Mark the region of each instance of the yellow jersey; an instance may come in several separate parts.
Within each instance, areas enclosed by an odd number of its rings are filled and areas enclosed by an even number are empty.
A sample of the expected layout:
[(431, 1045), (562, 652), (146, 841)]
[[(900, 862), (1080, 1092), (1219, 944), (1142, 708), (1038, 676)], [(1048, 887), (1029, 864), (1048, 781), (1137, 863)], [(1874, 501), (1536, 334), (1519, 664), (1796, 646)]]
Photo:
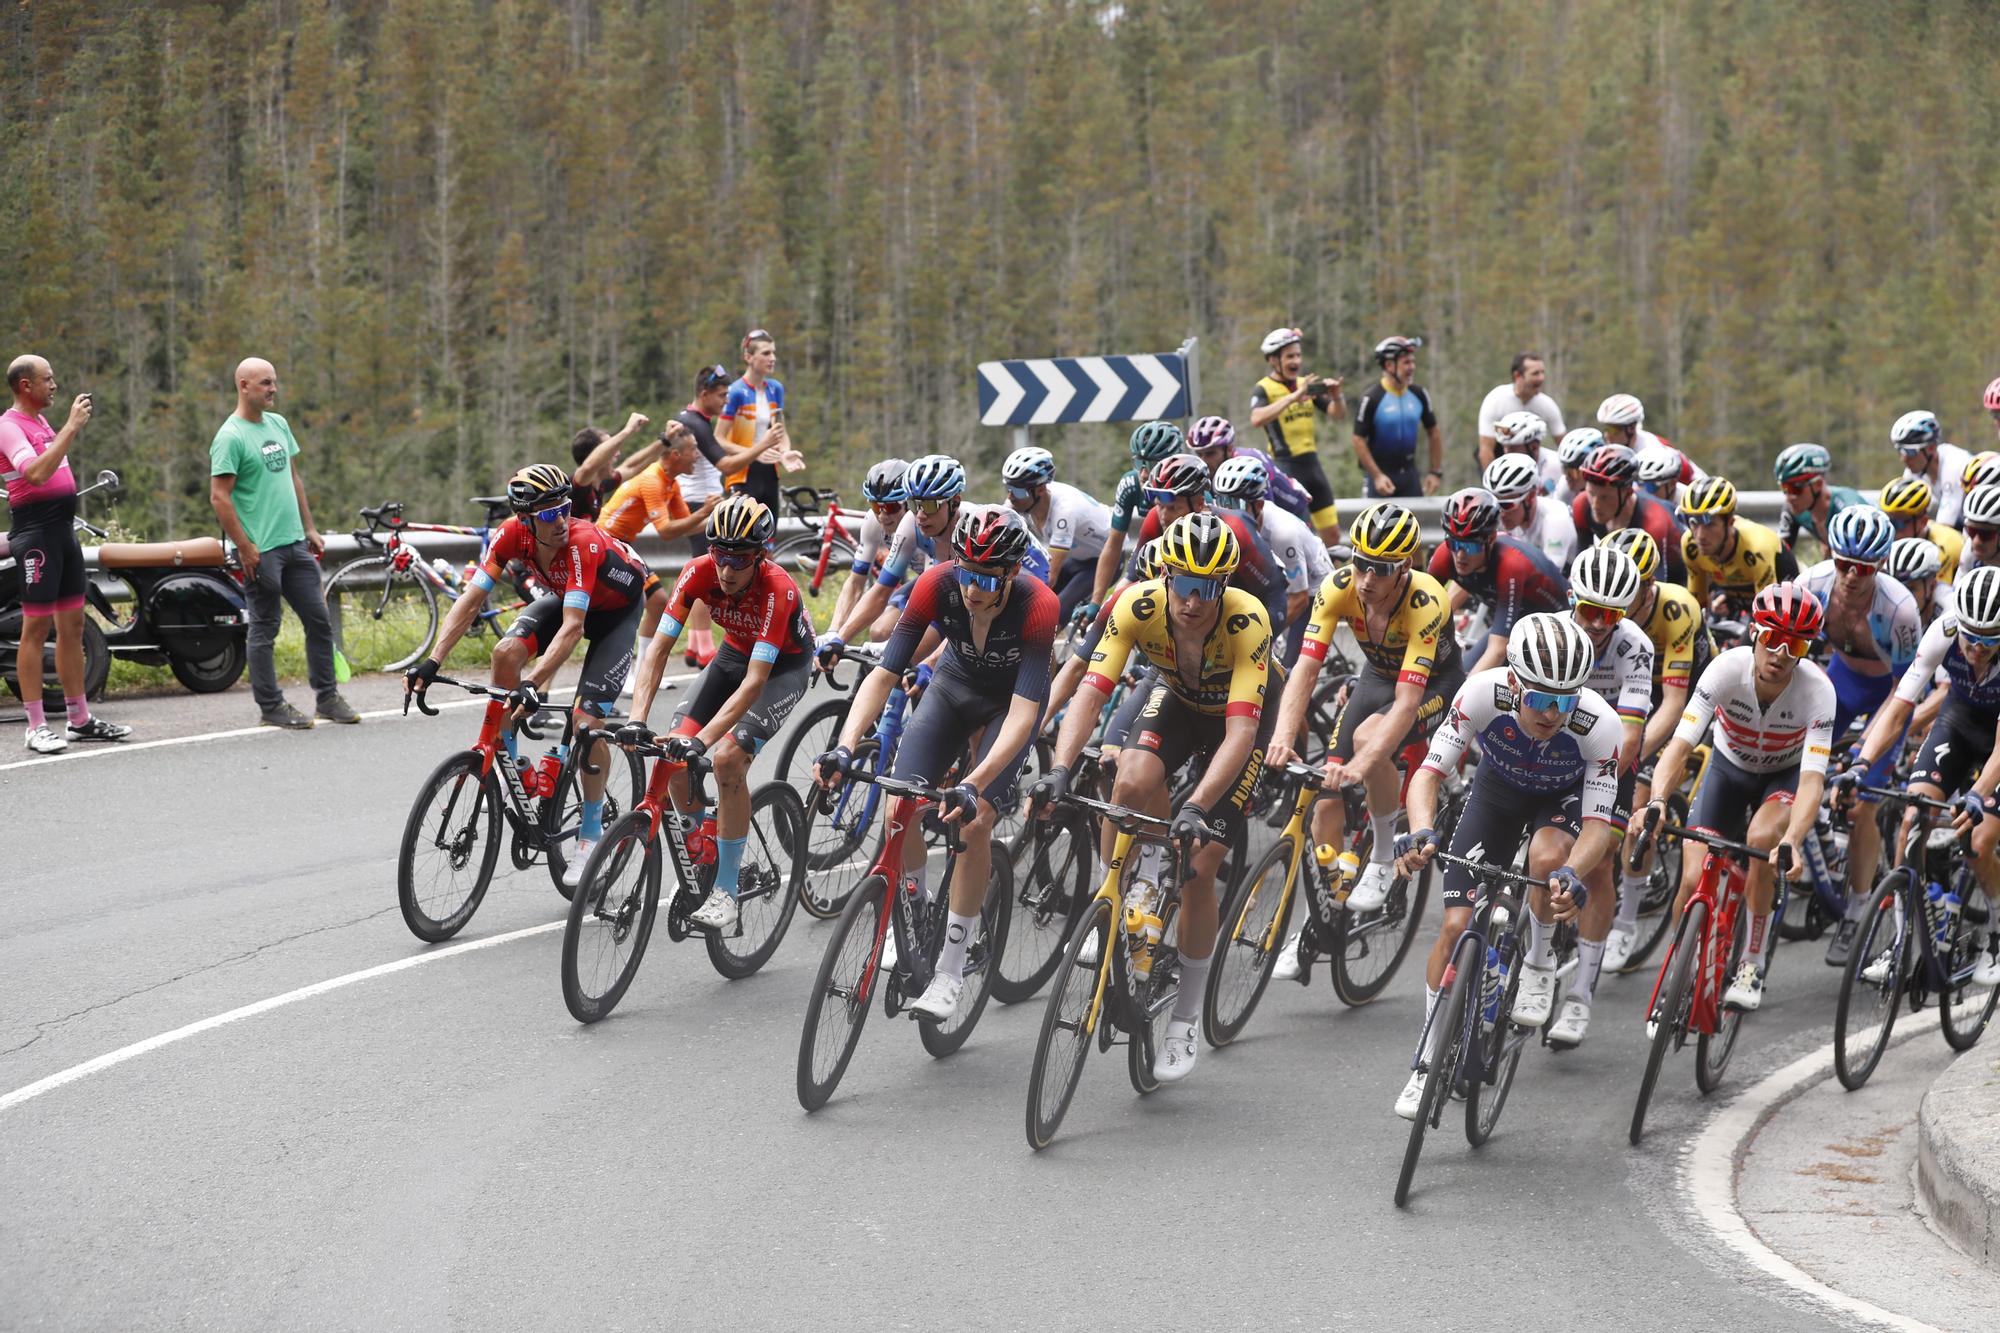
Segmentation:
[(1928, 526), (1926, 538), (1939, 547), (1942, 557), (1938, 578), (1942, 583), (1953, 584), (1962, 554), (1965, 540), (1960, 531), (1933, 520)]
[(1358, 595), (1352, 565), (1342, 565), (1327, 576), (1316, 595), (1300, 653), (1323, 661), (1339, 623), (1347, 622), (1371, 669), (1378, 675), (1421, 686), (1427, 683), (1434, 670), (1455, 660), (1459, 649), (1450, 627), (1448, 599), (1442, 587), (1427, 572), (1409, 571), (1403, 591), (1378, 638), (1370, 633), (1367, 610)]
[(1235, 586), (1225, 589), (1218, 618), (1200, 648), (1198, 660), (1183, 664), (1172, 630), (1165, 581), (1156, 579), (1130, 586), (1118, 600), (1090, 658), (1085, 683), (1108, 694), (1134, 651), (1142, 652), (1158, 670), (1160, 679), (1193, 711), (1208, 715), (1261, 717), (1271, 670), (1271, 624), (1260, 600)]
[(1717, 592), (1746, 608), (1757, 592), (1785, 577), (1796, 577), (1797, 563), (1784, 548), (1776, 532), (1760, 524), (1740, 517), (1734, 519), (1734, 544), (1728, 559), (1720, 560), (1699, 553), (1692, 530), (1682, 534), (1681, 551), (1687, 574), (1686, 590), (1700, 606), (1707, 607)]
[(1714, 646), (1705, 624), (1701, 607), (1689, 590), (1676, 584), (1655, 582), (1655, 596), (1643, 629), (1655, 647), (1655, 685), (1662, 688), (1688, 688), (1714, 654)]

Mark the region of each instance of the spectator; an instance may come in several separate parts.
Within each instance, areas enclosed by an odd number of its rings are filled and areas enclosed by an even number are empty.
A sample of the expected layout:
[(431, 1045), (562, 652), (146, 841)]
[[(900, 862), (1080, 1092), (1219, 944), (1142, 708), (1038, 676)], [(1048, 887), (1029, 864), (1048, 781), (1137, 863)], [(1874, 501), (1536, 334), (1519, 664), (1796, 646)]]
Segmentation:
[[(1427, 391), (1414, 383), (1416, 352), (1422, 339), (1393, 336), (1376, 345), (1375, 356), (1384, 373), (1363, 396), (1355, 414), (1353, 448), (1373, 497), (1384, 498), (1436, 494), (1442, 483), (1442, 445), (1434, 409)], [(1427, 435), (1430, 467), (1419, 482), (1416, 457), (1419, 429)]]
[[(741, 448), (719, 444), (713, 426), (723, 411), (732, 378), (724, 366), (716, 364), (704, 367), (696, 377), (695, 398), (674, 418), (692, 432), (698, 452), (692, 467), (680, 483), (685, 500), (697, 507), (723, 493), (725, 475), (738, 473), (782, 445), (782, 441), (768, 442), (764, 447)], [(715, 652), (707, 603), (696, 599), (688, 623), (685, 662), (689, 667), (703, 667)], [(694, 559), (707, 553), (707, 541), (699, 527), (687, 537)]]
[[(741, 448), (774, 447), (787, 471), (803, 469), (804, 461), (789, 439), (786, 425), (783, 384), (773, 377), (776, 360), (774, 340), (769, 332), (759, 327), (746, 334), (741, 344), (745, 370), (743, 376), (729, 387), (720, 419), (722, 438)], [(780, 509), (777, 464), (758, 460), (737, 471), (724, 473), (730, 487), (739, 487), (765, 504), (775, 515)]]
[(1509, 381), (1492, 389), (1481, 403), (1478, 419), (1478, 457), (1482, 470), (1490, 465), (1498, 450), (1494, 429), (1500, 420), (1514, 412), (1529, 411), (1542, 419), (1546, 426), (1545, 440), (1560, 441), (1566, 432), (1559, 405), (1542, 389), (1547, 378), (1543, 358), (1536, 352), (1522, 351), (1513, 359)]
[(614, 436), (596, 427), (583, 427), (571, 440), (571, 451), (575, 467), (571, 475), (571, 504), (573, 518), (595, 522), (605, 497), (657, 460), (663, 450), (663, 443), (656, 439), (620, 462), (619, 450), (650, 423), (647, 417), (636, 411), (629, 414), (626, 425)]
[(1346, 411), (1341, 378), (1302, 373), (1302, 331), (1292, 328), (1279, 328), (1268, 334), (1260, 345), (1270, 371), (1252, 390), (1250, 423), (1253, 429), (1263, 429), (1270, 441), (1270, 455), (1280, 469), (1306, 491), (1312, 505), (1310, 519), (1325, 542), (1338, 541), (1339, 527), (1334, 493), (1317, 451), (1314, 410), (1322, 411), (1331, 421), (1344, 418)]
[(211, 448), (211, 504), (224, 531), (237, 548), (244, 575), (249, 613), (248, 668), (261, 725), (308, 730), (315, 722), (286, 701), (277, 680), (273, 649), (287, 601), (303, 627), (310, 684), (316, 693), (316, 717), (338, 723), (359, 723), (359, 717), (336, 689), (333, 636), (316, 561), (325, 544), (313, 521), (306, 491), (295, 461), (300, 448), (285, 418), (271, 410), (279, 397), (275, 369), (268, 361), (249, 357), (236, 367), (237, 407), (216, 432)]
[[(4, 478), (10, 515), (9, 547), (20, 571), (22, 615), (16, 669), (27, 720), (26, 747), (37, 754), (61, 753), (71, 740), (121, 741), (131, 729), (91, 716), (87, 705), (83, 645), (85, 571), (83, 555), (72, 521), (77, 513), (77, 488), (67, 455), (93, 414), (90, 394), (77, 394), (61, 431), (51, 428), (43, 414), (51, 406), (59, 385), (47, 360), (24, 354), (10, 364), (7, 377), (14, 404), (0, 419), (0, 478)], [(56, 635), (55, 665), (67, 708), (66, 736), (48, 725), (45, 714), (43, 652), (51, 627)]]

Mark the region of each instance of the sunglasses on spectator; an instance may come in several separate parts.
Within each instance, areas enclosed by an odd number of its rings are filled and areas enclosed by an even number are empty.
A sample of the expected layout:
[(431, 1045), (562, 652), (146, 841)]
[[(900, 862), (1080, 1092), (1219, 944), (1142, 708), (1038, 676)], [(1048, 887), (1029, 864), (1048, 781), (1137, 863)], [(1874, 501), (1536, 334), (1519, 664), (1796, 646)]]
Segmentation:
[(1865, 574), (1871, 575), (1877, 572), (1879, 566), (1873, 562), (1843, 557), (1835, 557), (1834, 562), (1837, 573), (1847, 575), (1859, 576)]
[(1010, 575), (1005, 572), (991, 572), (972, 568), (960, 563), (956, 568), (956, 577), (961, 587), (975, 587), (986, 592), (998, 592), (1009, 581)]
[(1623, 609), (1605, 606), (1572, 597), (1572, 606), (1574, 614), (1579, 623), (1589, 628), (1605, 629), (1613, 627), (1623, 620), (1626, 614)]
[(915, 499), (909, 502), (912, 508), (922, 515), (934, 515), (947, 507), (956, 503), (958, 497), (947, 497), (941, 498), (928, 497)]
[(761, 547), (719, 547), (711, 544), (710, 550), (717, 564), (721, 567), (738, 570), (752, 566), (761, 556)]
[(1447, 538), (1447, 544), (1451, 552), (1456, 555), (1476, 556), (1486, 551), (1486, 543), (1480, 540), (1470, 539)]
[(1221, 597), (1226, 586), (1226, 579), (1176, 573), (1169, 577), (1169, 589), (1177, 596), (1213, 602)]
[(1532, 689), (1524, 689), (1521, 698), (1522, 706), (1529, 711), (1544, 712), (1553, 710), (1565, 716), (1574, 712), (1580, 700), (1578, 692), (1555, 692)]
[(1990, 540), (2000, 535), (2000, 529), (1986, 526), (1967, 524), (1963, 529), (1964, 534), (1968, 540)]
[(569, 516), (572, 510), (572, 506), (569, 502), (558, 506), (534, 512), (533, 517), (537, 520), (543, 522), (557, 522)]
[(1365, 574), (1386, 578), (1393, 577), (1405, 567), (1401, 562), (1375, 559), (1355, 554), (1351, 559), (1351, 563), (1358, 574)]
[(1961, 624), (1957, 627), (1956, 636), (1963, 645), (1984, 648), (2000, 647), (2000, 633), (1990, 634), (1978, 634)]
[(1791, 634), (1765, 627), (1759, 627), (1753, 630), (1753, 642), (1772, 653), (1786, 654), (1794, 658), (1804, 658), (1809, 653), (1813, 640), (1806, 636)]
[(699, 374), (697, 383), (698, 391), (705, 391), (731, 383), (732, 375), (722, 366), (718, 364), (704, 368)]

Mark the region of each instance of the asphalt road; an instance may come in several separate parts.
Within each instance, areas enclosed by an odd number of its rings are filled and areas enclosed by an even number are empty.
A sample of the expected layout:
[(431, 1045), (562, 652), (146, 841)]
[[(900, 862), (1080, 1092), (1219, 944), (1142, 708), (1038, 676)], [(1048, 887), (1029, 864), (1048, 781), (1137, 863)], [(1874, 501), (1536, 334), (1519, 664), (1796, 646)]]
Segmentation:
[[(1139, 1100), (1118, 1054), (1093, 1057), (1060, 1139), (1040, 1155), (1025, 1147), (1022, 1110), (1040, 1003), (991, 1009), (959, 1055), (931, 1061), (908, 1022), (873, 1018), (835, 1100), (812, 1116), (797, 1107), (793, 1071), (806, 992), (830, 928), (801, 916), (765, 972), (734, 984), (661, 932), (619, 1014), (588, 1031), (570, 1019), (559, 996), (557, 930), (442, 957), (204, 1031), (10, 1106), (4, 1094), (126, 1045), (307, 985), (424, 953), (395, 908), (395, 851), (409, 801), (426, 771), (475, 731), (473, 710), (294, 734), (247, 735), (0, 771), (0, 801), (12, 830), (0, 912), (0, 1325), (12, 1328), (681, 1328), (1449, 1327), (1823, 1329), (1841, 1321), (1743, 1263), (1704, 1231), (1675, 1183), (1680, 1152), (1714, 1107), (1694, 1093), (1691, 1052), (1669, 1064), (1642, 1148), (1624, 1140), (1644, 1040), (1639, 1016), (1650, 977), (1607, 980), (1589, 1042), (1574, 1054), (1529, 1050), (1496, 1138), (1473, 1152), (1452, 1119), (1430, 1140), (1408, 1211), (1390, 1203), (1408, 1125), (1390, 1114), (1422, 1011), (1416, 956), (1377, 1005), (1343, 1010), (1327, 985), (1275, 985), (1238, 1045), (1204, 1055), (1189, 1082)], [(1731, 1089), (1827, 1040), (1835, 978), (1808, 945), (1780, 951), (1767, 1005), (1745, 1029)], [(463, 942), (557, 921), (563, 906), (543, 870), (511, 871), (502, 872)]]

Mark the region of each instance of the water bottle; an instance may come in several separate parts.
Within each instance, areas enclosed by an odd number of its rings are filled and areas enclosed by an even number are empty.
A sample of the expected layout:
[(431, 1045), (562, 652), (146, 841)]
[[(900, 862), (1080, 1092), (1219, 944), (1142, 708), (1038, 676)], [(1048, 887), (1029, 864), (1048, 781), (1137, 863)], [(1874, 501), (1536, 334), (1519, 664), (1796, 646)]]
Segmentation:
[(1802, 848), (1810, 877), (1814, 883), (1833, 883), (1833, 878), (1822, 852), (1823, 836), (1816, 824), (1815, 836), (1804, 839)]
[(1937, 940), (1940, 951), (1945, 950), (1950, 944), (1956, 925), (1956, 919), (1962, 907), (1962, 899), (1955, 889), (1946, 889), (1942, 895), (1940, 902), (1941, 908)]
[(1505, 980), (1505, 976), (1498, 950), (1489, 945), (1487, 951), (1485, 978), (1482, 987), (1481, 1006), (1484, 1023), (1491, 1024), (1497, 1022), (1500, 1002)]
[(1942, 949), (1947, 939), (1950, 925), (1944, 904), (1945, 892), (1937, 882), (1933, 881), (1927, 885), (1925, 897), (1925, 916), (1935, 944)]
[(442, 557), (436, 557), (432, 563), (433, 568), (448, 585), (454, 582), (454, 569), (450, 562)]
[(562, 757), (555, 748), (551, 748), (541, 759), (534, 772), (533, 795), (544, 798), (551, 798), (556, 794), (562, 763)]
[(1160, 919), (1152, 910), (1152, 885), (1141, 880), (1128, 892), (1124, 909), (1124, 923), (1128, 938), (1128, 948), (1135, 977), (1143, 981), (1150, 976), (1153, 947), (1162, 933)]

